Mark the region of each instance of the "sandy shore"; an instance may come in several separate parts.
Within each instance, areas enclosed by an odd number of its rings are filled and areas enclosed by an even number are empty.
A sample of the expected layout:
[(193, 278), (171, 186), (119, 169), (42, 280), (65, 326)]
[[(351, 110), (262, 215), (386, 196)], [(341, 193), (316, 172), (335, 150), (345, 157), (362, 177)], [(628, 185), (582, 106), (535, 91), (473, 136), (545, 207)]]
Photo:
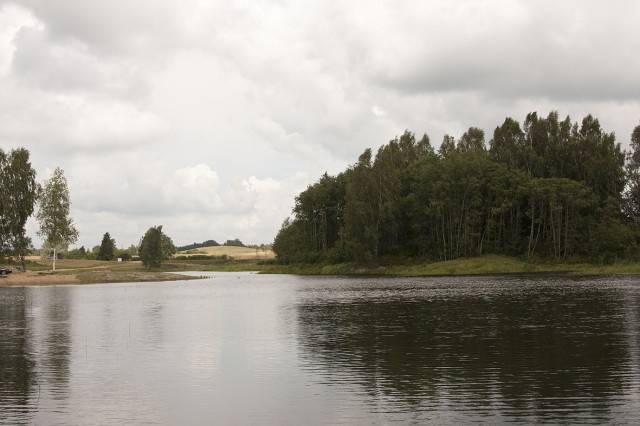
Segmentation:
[(67, 273), (33, 272), (34, 271), (21, 272), (16, 272), (0, 278), (0, 287), (40, 286), (73, 284), (75, 285), (105, 283), (134, 282), (145, 282), (168, 281), (197, 279), (197, 277), (185, 276), (177, 274), (160, 272), (132, 271), (122, 271), (102, 270), (93, 269), (95, 270)]
[(46, 274), (30, 271), (25, 272), (14, 272), (4, 277), (0, 278), (0, 286), (21, 286), (44, 285), (73, 284), (77, 284), (80, 282), (75, 274)]

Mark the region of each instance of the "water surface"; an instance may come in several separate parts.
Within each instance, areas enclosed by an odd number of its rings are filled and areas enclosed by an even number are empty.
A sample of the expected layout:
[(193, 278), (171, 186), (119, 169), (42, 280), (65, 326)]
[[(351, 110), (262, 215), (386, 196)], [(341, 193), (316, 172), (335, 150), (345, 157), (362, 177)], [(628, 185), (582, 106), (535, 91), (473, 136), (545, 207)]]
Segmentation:
[(0, 288), (0, 424), (253, 424), (296, 425), (304, 424), (473, 423), (640, 423), (640, 282), (636, 277), (576, 280), (561, 278), (330, 278), (258, 275), (242, 273), (214, 273), (210, 279), (175, 282), (17, 288)]

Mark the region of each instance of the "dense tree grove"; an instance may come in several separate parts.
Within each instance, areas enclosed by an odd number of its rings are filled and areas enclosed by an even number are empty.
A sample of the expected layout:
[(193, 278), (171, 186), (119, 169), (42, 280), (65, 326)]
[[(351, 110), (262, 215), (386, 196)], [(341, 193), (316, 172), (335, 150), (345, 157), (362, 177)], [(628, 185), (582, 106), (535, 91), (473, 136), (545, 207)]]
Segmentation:
[(418, 140), (409, 131), (379, 148), (375, 155), (368, 148), (351, 167), (336, 176), (326, 174), (296, 197), (292, 218), (285, 221), (274, 242), (274, 248), (280, 260), (286, 262), (341, 261), (371, 261), (385, 257), (416, 257), (441, 260), (492, 253), (518, 256), (563, 259), (580, 257), (601, 261), (635, 257), (638, 253), (638, 239), (640, 223), (640, 125), (632, 133), (630, 153), (625, 153), (615, 139), (615, 135), (602, 129), (597, 119), (590, 115), (577, 124), (566, 118), (561, 121), (555, 111), (541, 118), (535, 113), (528, 114), (523, 125), (509, 117), (495, 129), (487, 147), (484, 131), (473, 126), (457, 140), (446, 134), (438, 152), (434, 151), (426, 134)]

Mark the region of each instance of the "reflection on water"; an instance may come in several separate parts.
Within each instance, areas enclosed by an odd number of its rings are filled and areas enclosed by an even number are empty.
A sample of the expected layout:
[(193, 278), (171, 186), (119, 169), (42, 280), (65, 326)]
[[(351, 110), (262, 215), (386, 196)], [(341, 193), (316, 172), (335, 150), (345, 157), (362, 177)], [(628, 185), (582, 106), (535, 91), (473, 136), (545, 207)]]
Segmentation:
[(447, 407), (462, 412), (458, 416), (499, 416), (507, 419), (560, 421), (565, 420), (603, 422), (622, 416), (628, 420), (640, 414), (640, 407), (636, 400), (639, 381), (637, 366), (637, 326), (638, 294), (635, 286), (610, 286), (605, 283), (538, 283), (498, 280), (463, 283), (448, 278), (448, 283), (421, 287), (381, 281), (367, 287), (365, 295), (358, 284), (346, 283), (338, 297), (317, 290), (298, 304), (299, 333), (308, 366), (321, 370), (329, 383), (347, 377), (356, 380), (365, 388), (372, 403), (384, 410), (437, 411)]
[(588, 280), (492, 278), (380, 279), (310, 278), (229, 273), (198, 281), (163, 283), (0, 289), (0, 424), (119, 424), (128, 423), (177, 424), (366, 424), (399, 421), (413, 423), (523, 422), (576, 423), (638, 423), (640, 416), (639, 330), (640, 284), (636, 278)]
[(16, 410), (28, 416), (29, 398), (33, 384), (33, 363), (28, 354), (28, 332), (25, 297), (26, 289), (7, 289), (0, 292), (0, 409), (0, 417), (8, 424), (16, 420), (12, 414)]

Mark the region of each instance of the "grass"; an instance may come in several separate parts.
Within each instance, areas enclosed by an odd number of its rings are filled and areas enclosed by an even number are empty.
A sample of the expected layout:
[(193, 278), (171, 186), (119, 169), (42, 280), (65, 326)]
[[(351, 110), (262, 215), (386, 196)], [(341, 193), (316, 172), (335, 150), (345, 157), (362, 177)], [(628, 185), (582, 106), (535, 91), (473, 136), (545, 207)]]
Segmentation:
[(256, 271), (269, 274), (330, 275), (378, 275), (401, 276), (430, 276), (475, 275), (530, 274), (604, 275), (627, 274), (640, 274), (640, 262), (620, 262), (607, 265), (601, 265), (585, 262), (575, 262), (529, 261), (515, 257), (488, 255), (479, 257), (465, 258), (448, 261), (433, 262), (404, 260), (382, 265), (374, 264), (341, 263), (333, 264), (294, 264), (284, 265), (262, 262), (235, 262), (218, 264), (202, 262), (198, 265), (190, 265), (186, 268), (191, 268), (197, 266), (210, 271)]

